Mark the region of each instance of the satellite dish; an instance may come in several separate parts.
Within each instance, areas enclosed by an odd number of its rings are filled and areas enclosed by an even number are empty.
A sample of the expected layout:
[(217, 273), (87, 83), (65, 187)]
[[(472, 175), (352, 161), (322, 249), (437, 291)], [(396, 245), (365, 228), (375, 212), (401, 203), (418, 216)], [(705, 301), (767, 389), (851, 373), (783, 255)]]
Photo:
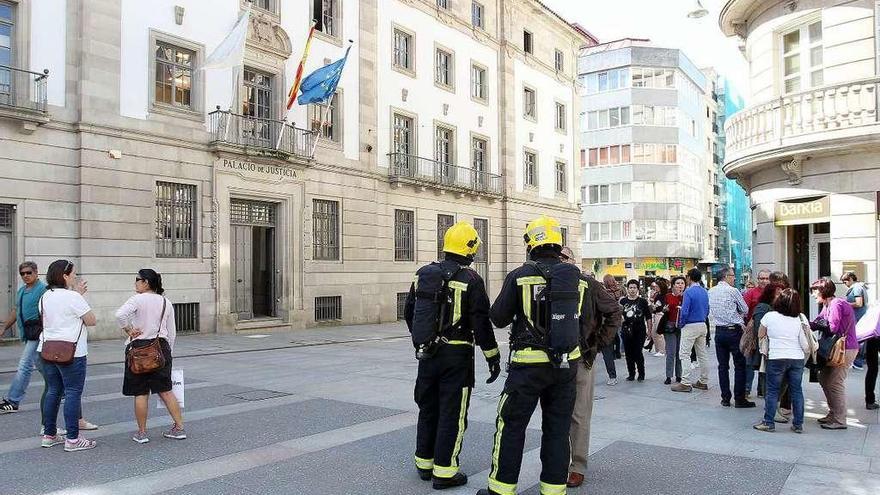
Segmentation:
[(687, 14), (687, 18), (696, 19), (704, 17), (709, 14), (709, 10), (705, 9), (700, 0), (696, 0), (694, 8)]

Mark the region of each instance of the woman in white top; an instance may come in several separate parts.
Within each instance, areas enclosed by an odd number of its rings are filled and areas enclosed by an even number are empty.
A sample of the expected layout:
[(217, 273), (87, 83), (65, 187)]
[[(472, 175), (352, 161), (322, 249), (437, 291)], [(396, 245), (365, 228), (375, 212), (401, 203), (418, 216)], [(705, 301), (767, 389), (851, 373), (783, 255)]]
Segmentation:
[(181, 411), (176, 397), (172, 391), (172, 352), (176, 336), (176, 330), (173, 305), (163, 294), (161, 275), (151, 269), (141, 269), (137, 274), (134, 288), (137, 293), (115, 312), (119, 325), (128, 335), (126, 342), (126, 353), (133, 347), (140, 347), (148, 345), (158, 338), (165, 360), (165, 367), (149, 373), (135, 374), (126, 365), (123, 386), (123, 395), (134, 397), (135, 414), (138, 426), (138, 430), (131, 439), (137, 443), (147, 443), (149, 439), (146, 433), (146, 426), (150, 393), (159, 394), (174, 422), (171, 428), (163, 433), (165, 438), (180, 439), (186, 438)]
[[(43, 373), (47, 386), (43, 407), (44, 432), (41, 436), (41, 446), (47, 448), (64, 442), (64, 450), (70, 452), (90, 449), (96, 447), (96, 442), (79, 436), (79, 420), (81, 409), (81, 398), (85, 382), (87, 362), (87, 327), (96, 326), (96, 318), (83, 296), (87, 290), (86, 282), (78, 282), (74, 265), (68, 260), (57, 260), (49, 266), (46, 276), (48, 288), (40, 300), (40, 310), (43, 323), (43, 331), (36, 351), (41, 352), (45, 341), (60, 341), (77, 342), (73, 362), (67, 365), (61, 365), (47, 361), (43, 363)], [(57, 417), (62, 396), (65, 400), (64, 417), (68, 429), (66, 441), (57, 431)]]
[(765, 411), (763, 421), (753, 426), (760, 431), (775, 431), (774, 421), (780, 388), (780, 384), (785, 376), (790, 391), (793, 414), (792, 430), (797, 433), (803, 433), (804, 407), (804, 398), (802, 388), (802, 378), (805, 361), (805, 342), (804, 323), (808, 320), (800, 313), (801, 299), (797, 291), (792, 289), (785, 289), (777, 296), (772, 305), (773, 310), (763, 316), (759, 329), (759, 339), (767, 336), (769, 350), (766, 363), (766, 376), (767, 392), (765, 398)]

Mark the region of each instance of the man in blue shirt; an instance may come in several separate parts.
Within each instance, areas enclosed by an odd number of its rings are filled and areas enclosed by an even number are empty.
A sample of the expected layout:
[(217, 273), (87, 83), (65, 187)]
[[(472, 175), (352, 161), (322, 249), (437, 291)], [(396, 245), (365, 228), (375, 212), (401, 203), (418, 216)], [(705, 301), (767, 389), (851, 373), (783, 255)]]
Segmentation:
[(46, 289), (46, 285), (38, 277), (37, 265), (33, 262), (27, 261), (19, 265), (19, 273), (25, 285), (19, 288), (15, 301), (15, 306), (4, 324), (3, 331), (8, 330), (13, 324), (17, 324), (20, 339), (24, 342), (24, 346), (16, 374), (12, 382), (7, 396), (0, 404), (0, 413), (10, 413), (18, 411), (20, 403), (23, 399), (37, 360), (37, 354), (36, 350), (39, 340), (27, 340), (25, 332), (25, 321), (40, 320), (39, 301)]
[[(698, 269), (694, 268), (688, 270), (687, 277), (690, 286), (685, 290), (679, 316), (679, 323), (681, 330), (679, 354), (681, 362), (682, 374), (682, 381), (671, 386), (671, 391), (682, 392), (691, 392), (693, 388), (708, 390), (708, 355), (706, 341), (706, 322), (709, 312), (709, 305), (708, 292), (700, 283), (702, 275)], [(690, 377), (692, 369), (689, 361), (692, 347), (695, 351), (700, 372), (700, 378), (695, 382), (691, 383)]]

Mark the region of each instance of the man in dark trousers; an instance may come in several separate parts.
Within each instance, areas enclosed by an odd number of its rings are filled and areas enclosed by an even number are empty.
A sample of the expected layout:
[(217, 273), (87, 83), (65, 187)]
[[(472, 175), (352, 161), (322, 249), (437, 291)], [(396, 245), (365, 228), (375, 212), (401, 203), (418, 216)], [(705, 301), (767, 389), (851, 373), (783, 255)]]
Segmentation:
[(423, 294), (417, 284), (424, 272), (439, 268), (450, 275), (443, 300), (451, 303), (439, 303), (440, 321), (447, 322), (438, 332), (436, 343), (418, 354), (419, 364), (414, 396), (419, 408), (415, 460), (417, 470), (422, 480), (433, 480), (434, 489), (443, 489), (467, 484), (467, 476), (459, 471), (459, 456), (466, 427), (470, 393), (474, 385), (474, 342), (480, 347), (489, 365), (490, 377), (487, 383), (495, 381), (500, 373), (500, 356), (489, 315), (489, 302), (484, 282), (478, 273), (469, 267), (481, 243), (478, 233), (472, 225), (466, 222), (457, 222), (444, 235), (444, 261), (421, 268), (410, 290), (405, 309), (405, 318), (411, 333), (418, 322), (414, 316), (417, 298), (424, 297), (432, 301), (436, 294)]
[(478, 495), (515, 495), (521, 465), (526, 429), (539, 400), (543, 413), (541, 457), (543, 466), (540, 483), (542, 494), (565, 494), (570, 457), (569, 432), (576, 395), (576, 377), (581, 366), (580, 330), (588, 321), (587, 280), (576, 267), (561, 266), (562, 233), (557, 220), (543, 216), (528, 223), (524, 237), (530, 261), (508, 274), (490, 313), (492, 321), (499, 328), (511, 325), (510, 336), (511, 359), (505, 384), (499, 403), (488, 488), (479, 490)]
[[(587, 277), (586, 305), (582, 312), (587, 318), (587, 324), (582, 327), (582, 340), (581, 345), (583, 366), (578, 372), (576, 380), (576, 399), (571, 421), (569, 436), (571, 448), (571, 459), (567, 483), (567, 487), (578, 487), (583, 483), (588, 464), (591, 417), (592, 413), (594, 392), (594, 359), (603, 347), (614, 341), (621, 326), (621, 307), (611, 294), (606, 291), (604, 285), (591, 277)], [(563, 262), (578, 264), (570, 248), (566, 247), (562, 251)]]

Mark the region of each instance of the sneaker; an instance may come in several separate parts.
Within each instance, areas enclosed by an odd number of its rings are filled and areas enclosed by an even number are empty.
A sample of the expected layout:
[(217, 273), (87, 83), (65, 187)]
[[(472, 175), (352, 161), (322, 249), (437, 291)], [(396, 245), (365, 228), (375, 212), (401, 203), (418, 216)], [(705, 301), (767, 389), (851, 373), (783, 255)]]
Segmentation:
[(801, 434), (803, 433), (803, 426), (801, 425), (792, 425), (791, 428), (792, 431), (796, 433)]
[(665, 357), (665, 354), (661, 352), (656, 352), (652, 355), (655, 357)]
[(756, 407), (756, 403), (751, 401), (746, 400), (742, 400), (740, 401), (735, 401), (734, 406), (736, 408), (754, 408)]
[(830, 416), (827, 416), (817, 419), (817, 422), (821, 424), (824, 424), (832, 422), (832, 420)]
[(88, 422), (88, 421), (81, 418), (79, 421), (79, 429), (82, 430), (96, 430), (100, 427), (98, 425)]
[(829, 430), (843, 430), (847, 429), (847, 425), (841, 423), (833, 422), (830, 422), (826, 423), (822, 423), (820, 426), (821, 428)]
[(880, 404), (876, 403), (867, 404), (866, 407), (867, 410), (875, 410), (880, 409)]
[(60, 444), (65, 443), (65, 437), (62, 435), (57, 435), (53, 436), (47, 435), (41, 435), (41, 447), (45, 448), (49, 448), (55, 445), (59, 445)]
[(611, 378), (606, 381), (606, 385), (611, 386), (613, 386), (617, 384), (618, 383), (618, 379), (615, 377), (616, 378)]
[(631, 381), (630, 382), (635, 380), (635, 375), (628, 375), (626, 379), (627, 381)]
[(163, 436), (166, 438), (181, 440), (187, 438), (187, 436), (184, 428), (174, 425), (168, 430), (163, 432)]
[(853, 363), (851, 367), (854, 370), (862, 371), (864, 369), (862, 365), (858, 365), (854, 363)]
[(722, 399), (721, 402), (721, 406), (724, 407), (731, 407), (731, 403), (729, 399)]
[(693, 387), (691, 385), (687, 384), (679, 383), (677, 383), (671, 386), (671, 390), (675, 392), (682, 392), (689, 393), (691, 392)]
[(775, 430), (775, 425), (769, 425), (762, 422), (757, 424), (753, 425), (753, 428), (760, 431), (769, 432), (774, 432)]
[(96, 442), (92, 440), (89, 440), (81, 436), (77, 439), (72, 440), (68, 439), (65, 441), (64, 452), (72, 452), (92, 449), (96, 447)]
[(698, 381), (692, 385), (694, 389), (704, 390), (704, 391), (708, 390), (708, 385), (702, 382)]
[(638, 376), (637, 379), (638, 382), (644, 382), (645, 378), (645, 376), (646, 375), (642, 374)]
[[(63, 428), (57, 427), (56, 428), (56, 436), (66, 436), (67, 432), (67, 430)], [(45, 434), (45, 427), (41, 425), (40, 434), (41, 436)]]
[(789, 418), (788, 417), (777, 410), (777, 411), (774, 418), (774, 422), (778, 423), (782, 423), (784, 424), (789, 422)]
[(138, 431), (133, 435), (132, 440), (140, 444), (148, 443), (149, 439), (146, 432), (144, 431)]
[(12, 402), (5, 398), (0, 404), (0, 414), (14, 413), (19, 411), (19, 405)]
[(671, 378), (667, 377), (664, 382), (665, 385), (670, 385), (671, 383)]

